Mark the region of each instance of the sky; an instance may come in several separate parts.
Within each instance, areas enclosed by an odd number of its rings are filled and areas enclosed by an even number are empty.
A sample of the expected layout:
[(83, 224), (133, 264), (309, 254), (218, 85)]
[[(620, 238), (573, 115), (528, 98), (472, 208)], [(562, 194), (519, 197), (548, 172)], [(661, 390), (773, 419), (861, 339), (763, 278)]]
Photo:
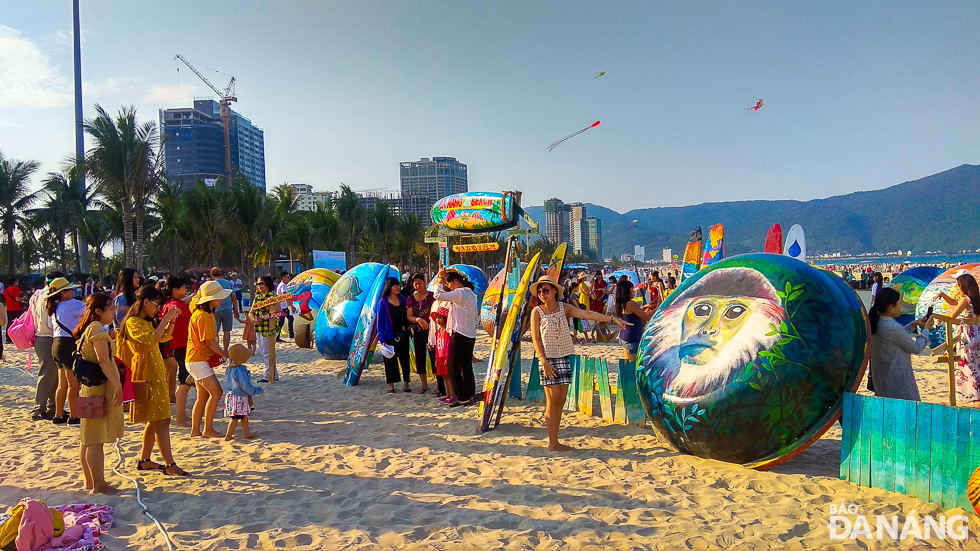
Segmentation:
[[(115, 114), (122, 106), (135, 105), (140, 120), (158, 120), (158, 109), (191, 106), (193, 98), (216, 95), (174, 57), (178, 53), (193, 61), (220, 90), (234, 74), (238, 101), (232, 107), (265, 131), (267, 185), (308, 182), (317, 190), (399, 188), (399, 162), (449, 155), (468, 165), (470, 191), (523, 190), (525, 205), (539, 205), (549, 197), (600, 204), (617, 210), (751, 199), (813, 199), (891, 186), (980, 160), (980, 3), (973, 1), (678, 2), (422, 1), (144, 1), (81, 1), (82, 68), (85, 118), (93, 117), (95, 103)], [(0, 152), (9, 159), (41, 161), (41, 173), (55, 171), (74, 150), (71, 0), (7, 0), (0, 12)], [(550, 143), (597, 120), (602, 124), (546, 153)], [(746, 111), (756, 97), (766, 100), (759, 112)]]

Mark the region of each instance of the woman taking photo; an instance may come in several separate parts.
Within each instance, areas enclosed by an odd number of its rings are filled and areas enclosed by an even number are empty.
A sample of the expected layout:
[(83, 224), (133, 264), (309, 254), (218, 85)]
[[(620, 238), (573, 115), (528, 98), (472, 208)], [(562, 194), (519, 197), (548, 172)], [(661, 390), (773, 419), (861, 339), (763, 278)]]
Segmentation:
[(93, 293), (86, 299), (84, 313), (73, 334), (79, 341), (79, 351), (82, 359), (99, 365), (107, 380), (99, 386), (80, 386), (80, 398), (103, 397), (104, 416), (98, 419), (82, 418), (81, 423), (80, 456), (85, 482), (85, 488), (93, 493), (113, 495), (120, 491), (105, 482), (104, 445), (112, 443), (123, 436), (124, 431), (122, 401), (122, 389), (119, 371), (114, 362), (115, 346), (104, 326), (113, 324), (115, 311), (110, 296), (104, 293)]
[(476, 340), (476, 323), (479, 316), (477, 298), (473, 291), (473, 284), (469, 282), (465, 275), (457, 270), (442, 268), (435, 281), (438, 286), (434, 294), (435, 299), (447, 303), (448, 316), (447, 329), (450, 333), (449, 358), (449, 373), (452, 378), (457, 400), (448, 405), (454, 407), (473, 405), (476, 391), (473, 369), (473, 352)]
[[(280, 331), (277, 318), (271, 316), (275, 313), (281, 312), (280, 303), (276, 302), (259, 308), (251, 308), (247, 316), (254, 324), (257, 346), (264, 359), (265, 369), (263, 378), (257, 382), (261, 383), (278, 382), (279, 376), (276, 367), (276, 344)], [(273, 281), (271, 276), (259, 276), (255, 282), (255, 305), (275, 297)]]
[[(416, 371), (420, 378), (422, 387), (417, 393), (424, 394), (428, 391), (427, 370), (427, 359), (431, 360), (431, 365), (436, 368), (435, 352), (428, 349), (429, 325), (431, 311), (435, 300), (434, 296), (426, 288), (426, 281), (422, 274), (417, 273), (412, 276), (411, 281), (414, 292), (409, 295), (406, 302), (407, 318), (410, 324), (410, 331), (414, 344)], [(441, 379), (437, 379), (438, 389), (437, 395), (446, 395)]]
[[(409, 323), (407, 315), (406, 301), (401, 295), (401, 285), (396, 277), (387, 277), (385, 282), (381, 297), (375, 307), (379, 342), (394, 348), (394, 354), (390, 357), (383, 357), (388, 393), (395, 393), (394, 383), (401, 382), (404, 377), (403, 392), (410, 392), (410, 357), (408, 337), (408, 329)], [(401, 364), (401, 374), (399, 374), (399, 364)]]
[[(615, 315), (632, 325), (619, 331), (619, 338), (625, 352), (625, 356), (628, 363), (635, 363), (638, 349), (644, 327), (652, 316), (652, 312), (641, 307), (634, 299), (634, 287), (631, 281), (627, 280), (617, 283), (615, 295)], [(655, 287), (650, 288), (655, 292), (660, 291), (654, 291)]]
[(920, 397), (912, 366), (911, 355), (922, 351), (928, 345), (928, 338), (924, 335), (914, 336), (909, 333), (910, 328), (919, 327), (932, 328), (933, 319), (926, 321), (916, 320), (904, 327), (894, 319), (902, 315), (901, 293), (891, 288), (881, 288), (869, 313), (869, 321), (872, 333), (871, 340), (870, 378), (874, 380), (873, 389), (876, 396), (890, 398), (919, 401)]
[[(79, 391), (79, 385), (73, 374), (74, 355), (76, 347), (76, 342), (72, 328), (76, 326), (81, 319), (84, 311), (84, 304), (74, 299), (75, 290), (79, 285), (69, 283), (67, 279), (60, 277), (52, 281), (47, 288), (46, 311), (50, 318), (53, 338), (52, 355), (58, 368), (59, 381), (55, 397), (56, 416), (53, 420), (53, 424), (79, 424), (79, 419), (68, 414), (76, 410), (76, 403)], [(67, 396), (69, 406), (67, 414), (64, 405)]]
[[(970, 325), (965, 323), (958, 326), (957, 332), (961, 349), (961, 358), (957, 365), (956, 378), (957, 405), (968, 407), (980, 407), (980, 325)], [(963, 296), (957, 301), (945, 293), (940, 292), (939, 297), (954, 307), (948, 317), (966, 319), (980, 316), (980, 289), (974, 276), (965, 270), (956, 273), (956, 281), (959, 289)]]
[(536, 355), (539, 361), (541, 382), (544, 387), (546, 396), (546, 408), (545, 412), (548, 437), (548, 450), (553, 451), (565, 451), (573, 449), (559, 442), (558, 435), (562, 413), (571, 377), (570, 355), (574, 353), (574, 345), (568, 327), (568, 318), (578, 318), (605, 323), (615, 323), (621, 330), (630, 327), (629, 323), (617, 317), (584, 310), (571, 305), (557, 302), (557, 298), (563, 292), (561, 287), (551, 276), (544, 276), (531, 286), (531, 293), (538, 297), (541, 304), (532, 310), (530, 322), (533, 343)]
[[(170, 440), (170, 395), (163, 358), (158, 344), (167, 340), (178, 311), (171, 310), (157, 323), (157, 314), (163, 303), (164, 294), (149, 284), (138, 289), (135, 301), (130, 307), (117, 336), (117, 349), (123, 362), (131, 368), (135, 399), (130, 408), (129, 422), (134, 423), (146, 423), (142, 437), (142, 445), (137, 464), (137, 470), (160, 470), (169, 475), (178, 476), (190, 476), (187, 472), (177, 466), (173, 458)], [(157, 447), (165, 463), (162, 465), (151, 460), (153, 448)]]

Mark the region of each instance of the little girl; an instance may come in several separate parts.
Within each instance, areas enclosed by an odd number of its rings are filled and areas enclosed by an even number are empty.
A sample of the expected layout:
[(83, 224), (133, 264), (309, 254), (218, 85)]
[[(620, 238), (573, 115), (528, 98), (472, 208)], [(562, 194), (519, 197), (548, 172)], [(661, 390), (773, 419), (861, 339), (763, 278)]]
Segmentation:
[(244, 439), (253, 439), (258, 432), (249, 432), (248, 421), (248, 416), (251, 410), (252, 396), (263, 393), (264, 389), (252, 385), (250, 374), (244, 364), (252, 357), (252, 350), (240, 344), (231, 345), (228, 353), (230, 360), (226, 369), (226, 387), (228, 391), (225, 396), (225, 415), (231, 418), (225, 437), (226, 441), (232, 440), (238, 421), (241, 420)]
[(456, 401), (456, 394), (453, 379), (449, 372), (448, 361), (450, 334), (446, 327), (448, 316), (448, 310), (444, 305), (429, 313), (437, 328), (429, 331), (429, 346), (430, 350), (434, 349), (436, 353), (436, 374), (437, 380), (442, 381), (445, 386), (447, 396), (441, 397), (439, 401), (450, 404)]

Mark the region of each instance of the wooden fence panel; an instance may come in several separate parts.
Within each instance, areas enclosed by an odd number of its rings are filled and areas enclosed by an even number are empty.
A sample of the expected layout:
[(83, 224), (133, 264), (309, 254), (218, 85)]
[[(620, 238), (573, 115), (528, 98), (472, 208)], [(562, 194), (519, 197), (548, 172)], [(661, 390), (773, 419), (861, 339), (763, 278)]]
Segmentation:
[(607, 361), (604, 359), (597, 359), (595, 375), (597, 382), (601, 415), (604, 421), (613, 421), (613, 415), (611, 394)]
[(544, 401), (545, 397), (543, 387), (540, 381), (540, 374), (539, 361), (536, 356), (532, 361), (530, 368), (529, 379), (528, 385), (525, 394), (525, 400), (530, 401), (539, 402)]
[(917, 403), (916, 412), (916, 442), (915, 471), (917, 475), (910, 486), (910, 494), (926, 501), (931, 501), (931, 495), (930, 490), (931, 480), (928, 474), (931, 470), (932, 434), (932, 414), (933, 404)]

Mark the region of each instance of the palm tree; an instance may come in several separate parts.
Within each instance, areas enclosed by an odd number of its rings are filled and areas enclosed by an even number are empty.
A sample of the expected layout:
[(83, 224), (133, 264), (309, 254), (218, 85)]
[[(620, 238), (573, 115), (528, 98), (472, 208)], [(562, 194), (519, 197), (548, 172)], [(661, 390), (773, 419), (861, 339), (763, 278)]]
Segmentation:
[(159, 229), (155, 237), (160, 250), (164, 251), (170, 273), (178, 273), (178, 255), (181, 246), (181, 234), (183, 229), (186, 191), (181, 182), (172, 182), (162, 185), (154, 201), (154, 211), (159, 223)]
[(162, 182), (162, 156), (158, 155), (159, 138), (156, 124), (152, 121), (137, 123), (135, 107), (121, 108), (115, 120), (100, 106), (96, 105), (97, 117), (85, 122), (85, 130), (95, 139), (95, 144), (88, 152), (86, 165), (95, 182), (96, 188), (122, 214), (124, 259), (127, 266), (141, 267), (143, 260), (144, 222), (152, 199)]
[(82, 169), (78, 160), (72, 160), (64, 165), (60, 173), (50, 172), (43, 182), (44, 205), (32, 213), (57, 233), (60, 244), (59, 249), (63, 257), (61, 265), (62, 270), (66, 271), (67, 258), (64, 241), (66, 235), (70, 235), (74, 254), (74, 265), (76, 273), (81, 271), (81, 253), (79, 247), (78, 229), (86, 215), (97, 203), (97, 192), (94, 188), (87, 189), (81, 177)]
[(95, 251), (96, 267), (99, 278), (105, 277), (105, 257), (103, 251), (104, 247), (108, 245), (115, 236), (115, 232), (110, 218), (107, 216), (108, 212), (100, 211), (90, 211), (86, 213), (77, 229), (79, 236)]
[(216, 187), (209, 187), (203, 180), (199, 178), (192, 189), (187, 194), (185, 204), (186, 214), (202, 232), (206, 239), (209, 265), (217, 266), (217, 246), (219, 235), (223, 221), (223, 207), (226, 192)]
[(28, 181), (41, 165), (36, 161), (19, 161), (5, 158), (0, 151), (0, 227), (3, 231), (7, 241), (7, 270), (10, 275), (15, 272), (16, 246), (14, 232), (24, 221), (23, 213), (37, 200), (37, 193), (29, 193), (28, 188)]
[(387, 202), (378, 200), (376, 201), (374, 209), (368, 211), (366, 219), (369, 235), (380, 250), (381, 258), (382, 262), (389, 262), (389, 254), (398, 237), (398, 225), (399, 221), (391, 204)]
[(318, 232), (309, 221), (306, 216), (301, 217), (295, 217), (287, 220), (285, 227), (277, 236), (277, 242), (282, 246), (286, 247), (290, 252), (290, 259), (294, 258), (302, 263), (311, 252), (319, 246), (322, 241)]
[(344, 248), (339, 221), (330, 203), (317, 202), (314, 209), (305, 216), (319, 236), (322, 246), (329, 250), (340, 250)]
[[(265, 246), (272, 246), (266, 240), (271, 209), (270, 202), (262, 189), (254, 185), (243, 176), (239, 174), (223, 205), (225, 224), (241, 253), (245, 281), (249, 284), (253, 280), (260, 250)], [(250, 300), (254, 301), (254, 286)]]
[(348, 186), (342, 183), (340, 187), (340, 193), (333, 201), (333, 209), (336, 213), (342, 229), (349, 265), (356, 265), (356, 255), (359, 248), (359, 244), (365, 228), (366, 210), (361, 203), (357, 194)]

